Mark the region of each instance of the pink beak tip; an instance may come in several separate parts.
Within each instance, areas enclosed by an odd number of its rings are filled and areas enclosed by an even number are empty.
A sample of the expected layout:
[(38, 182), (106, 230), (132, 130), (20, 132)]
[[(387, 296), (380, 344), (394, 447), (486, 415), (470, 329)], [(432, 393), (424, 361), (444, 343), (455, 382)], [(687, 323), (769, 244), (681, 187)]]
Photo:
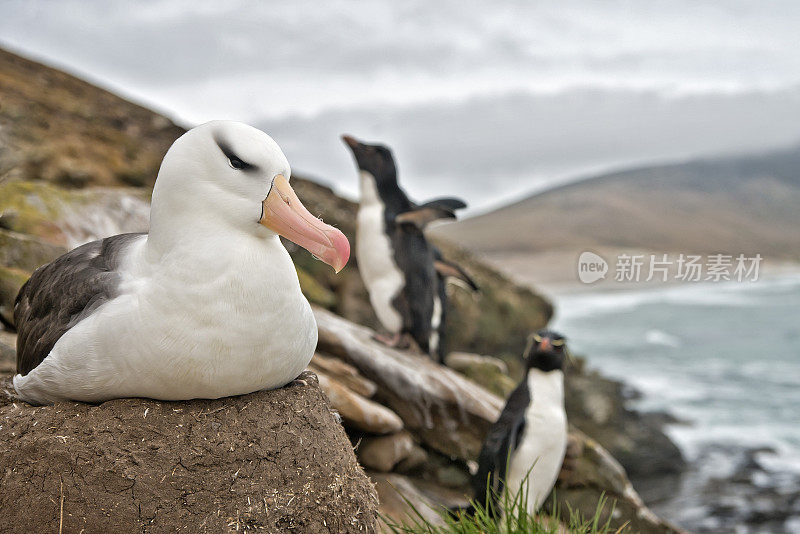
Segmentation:
[(339, 230), (334, 228), (330, 236), (334, 251), (334, 259), (331, 265), (338, 274), (346, 265), (350, 256), (350, 243), (344, 234)]

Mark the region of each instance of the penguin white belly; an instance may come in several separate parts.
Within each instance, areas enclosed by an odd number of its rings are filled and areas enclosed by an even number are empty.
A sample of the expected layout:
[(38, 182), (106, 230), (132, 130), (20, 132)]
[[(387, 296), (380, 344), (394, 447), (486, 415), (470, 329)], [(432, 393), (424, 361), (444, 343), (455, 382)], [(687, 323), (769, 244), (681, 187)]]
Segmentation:
[(405, 277), (394, 261), (394, 252), (389, 237), (386, 233), (384, 207), (378, 196), (373, 179), (370, 174), (367, 178), (362, 176), (362, 197), (357, 215), (356, 246), (356, 257), (361, 275), (369, 294), (371, 304), (383, 326), (392, 333), (400, 332), (403, 326), (402, 316), (393, 305), (393, 301), (405, 285)]
[(506, 489), (513, 498), (522, 488), (523, 481), (527, 482), (528, 509), (532, 512), (537, 511), (552, 489), (562, 466), (567, 444), (567, 421), (564, 408), (563, 375), (561, 371), (544, 372), (534, 368), (529, 371), (528, 384), (533, 399), (525, 414), (526, 425), (518, 448), (513, 452), (506, 485)]
[[(95, 402), (121, 397), (139, 396), (167, 400), (221, 397), (280, 387), (298, 376), (311, 360), (317, 339), (317, 328), (310, 306), (301, 293), (295, 270), (287, 253), (277, 240), (261, 251), (252, 243), (249, 255), (219, 254), (217, 269), (199, 273), (192, 261), (159, 268), (158, 273), (124, 272), (120, 295), (100, 307), (65, 333), (42, 362), (27, 375), (14, 377), (15, 390), (27, 401), (41, 404), (67, 399)], [(130, 270), (142, 271), (143, 241), (133, 247)], [(217, 244), (209, 248), (226, 251), (224, 244)]]
[(439, 328), (441, 326), (442, 312), (442, 304), (441, 299), (437, 293), (434, 297), (433, 310), (431, 321), (431, 333), (429, 339), (429, 348), (431, 352), (435, 354), (438, 350), (440, 341)]

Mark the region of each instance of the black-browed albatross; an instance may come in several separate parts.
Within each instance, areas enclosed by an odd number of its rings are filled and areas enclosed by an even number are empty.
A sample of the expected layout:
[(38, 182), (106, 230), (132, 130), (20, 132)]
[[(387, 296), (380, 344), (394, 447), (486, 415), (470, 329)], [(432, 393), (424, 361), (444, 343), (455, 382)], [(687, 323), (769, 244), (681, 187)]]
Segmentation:
[(311, 360), (317, 341), (317, 327), (309, 304), (301, 292), (295, 267), (278, 236), (283, 235), (340, 271), (349, 258), (349, 244), (342, 233), (308, 213), (289, 185), (290, 167), (280, 148), (267, 134), (242, 123), (215, 120), (188, 131), (174, 143), (165, 156), (153, 190), (149, 233), (118, 235), (83, 245), (35, 271), (17, 296), (14, 319), (18, 330), (17, 373), (12, 382), (18, 396), (33, 404), (46, 404), (65, 399), (93, 402), (122, 397), (147, 397), (167, 400), (215, 398), (280, 387), (297, 377)]

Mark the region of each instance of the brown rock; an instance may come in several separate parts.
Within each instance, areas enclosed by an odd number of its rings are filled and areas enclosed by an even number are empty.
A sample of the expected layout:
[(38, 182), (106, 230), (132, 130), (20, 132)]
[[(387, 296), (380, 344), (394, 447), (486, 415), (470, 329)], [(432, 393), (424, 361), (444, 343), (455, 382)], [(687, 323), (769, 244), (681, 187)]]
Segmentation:
[(391, 532), (386, 523), (397, 525), (407, 521), (412, 523), (421, 519), (413, 510), (412, 505), (423, 518), (432, 524), (441, 526), (445, 523), (437, 510), (441, 510), (441, 506), (437, 504), (422, 492), (405, 476), (394, 474), (370, 473), (370, 477), (374, 484), (380, 501), (381, 532)]
[(446, 358), (446, 365), (501, 397), (506, 398), (517, 386), (516, 382), (508, 376), (509, 371), (506, 363), (498, 358), (463, 352), (452, 352)]
[(394, 470), (399, 473), (404, 474), (413, 472), (423, 468), (428, 460), (429, 456), (426, 450), (415, 443), (407, 456), (396, 465)]
[(362, 439), (356, 451), (360, 464), (366, 468), (381, 472), (390, 472), (398, 463), (407, 458), (414, 451), (414, 442), (410, 434), (406, 432), (401, 432), (385, 436)]
[(356, 461), (349, 441), (330, 409), (312, 374), (303, 375), (306, 384), (224, 399), (165, 402), (142, 399), (113, 400), (96, 406), (77, 403), (61, 403), (43, 408), (3, 399), (0, 403), (0, 506), (3, 532), (59, 532), (63, 520), (63, 532), (223, 532), (247, 530), (270, 532), (373, 532), (376, 526), (377, 498), (373, 487)]
[(357, 369), (339, 359), (316, 353), (313, 358), (310, 365), (311, 369), (320, 370), (334, 378), (354, 392), (364, 397), (371, 398), (377, 390), (376, 384), (360, 375)]
[(478, 368), (508, 375), (509, 372), (507, 364), (502, 360), (495, 357), (463, 352), (452, 352), (447, 355), (446, 360), (447, 366), (460, 372)]
[(339, 413), (347, 426), (365, 432), (376, 434), (386, 434), (400, 431), (403, 427), (403, 422), (400, 417), (389, 409), (377, 403), (358, 395), (334, 379), (321, 372), (318, 374), (320, 386), (330, 400), (332, 405)]

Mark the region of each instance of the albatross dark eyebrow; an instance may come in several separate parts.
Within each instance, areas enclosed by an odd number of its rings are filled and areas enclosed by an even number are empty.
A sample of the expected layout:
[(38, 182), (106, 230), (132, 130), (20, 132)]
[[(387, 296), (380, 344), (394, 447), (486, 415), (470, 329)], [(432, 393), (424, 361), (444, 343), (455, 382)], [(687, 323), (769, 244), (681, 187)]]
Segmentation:
[(237, 168), (246, 171), (254, 171), (259, 170), (257, 166), (245, 161), (234, 153), (229, 144), (215, 135), (214, 140), (227, 159), (231, 162), (237, 162), (238, 164)]

